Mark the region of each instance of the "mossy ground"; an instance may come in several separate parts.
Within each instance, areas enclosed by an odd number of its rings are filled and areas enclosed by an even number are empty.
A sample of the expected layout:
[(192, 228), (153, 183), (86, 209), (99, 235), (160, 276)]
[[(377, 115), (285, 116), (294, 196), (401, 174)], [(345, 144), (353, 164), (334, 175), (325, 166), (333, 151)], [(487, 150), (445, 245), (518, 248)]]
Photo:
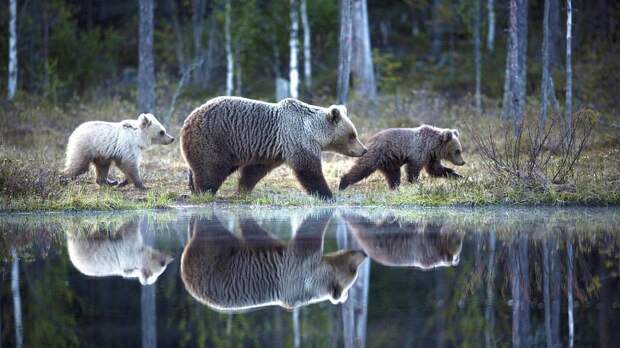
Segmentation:
[[(467, 178), (459, 180), (429, 178), (424, 173), (416, 184), (408, 184), (404, 178), (400, 188), (394, 191), (388, 190), (382, 177), (377, 173), (342, 192), (336, 191), (340, 178), (353, 163), (354, 159), (331, 153), (323, 153), (323, 172), (335, 195), (335, 200), (326, 202), (304, 194), (289, 168), (280, 166), (260, 182), (251, 194), (238, 194), (236, 188), (238, 173), (233, 174), (224, 184), (216, 196), (208, 194), (192, 195), (188, 189), (186, 170), (177, 142), (167, 146), (158, 146), (144, 153), (141, 173), (148, 191), (140, 191), (129, 185), (122, 188), (97, 186), (94, 182), (94, 170), (75, 181), (65, 185), (57, 179), (63, 166), (64, 148), (68, 136), (74, 127), (87, 119), (118, 120), (132, 117), (134, 113), (130, 105), (121, 101), (109, 101), (95, 105), (69, 104), (62, 107), (29, 107), (18, 102), (0, 114), (2, 121), (0, 155), (2, 162), (0, 182), (0, 210), (11, 211), (56, 210), (102, 210), (152, 208), (162, 208), (184, 204), (198, 205), (216, 202), (258, 205), (299, 206), (314, 205), (388, 206), (427, 205), (482, 205), (497, 204), (520, 205), (565, 205), (574, 204), (597, 205), (620, 205), (620, 152), (615, 145), (613, 135), (598, 133), (592, 144), (576, 167), (574, 177), (561, 185), (550, 185), (544, 189), (527, 187), (490, 174), (462, 128), (462, 139), (467, 166), (454, 168)], [(426, 120), (410, 117), (369, 120), (351, 113), (363, 141), (379, 129), (394, 126), (415, 126)], [(454, 111), (446, 112), (447, 117), (435, 125), (459, 127)], [(172, 134), (178, 134), (178, 123), (170, 128)], [(120, 173), (114, 169), (112, 175), (120, 178)]]

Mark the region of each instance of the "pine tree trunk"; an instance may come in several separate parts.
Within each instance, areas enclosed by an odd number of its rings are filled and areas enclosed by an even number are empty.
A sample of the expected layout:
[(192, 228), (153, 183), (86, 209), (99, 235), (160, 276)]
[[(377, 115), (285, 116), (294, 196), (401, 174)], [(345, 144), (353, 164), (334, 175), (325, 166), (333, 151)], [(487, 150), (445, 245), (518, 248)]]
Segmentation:
[(312, 67), (311, 44), (311, 30), (308, 18), (306, 0), (301, 0), (301, 4), (300, 8), (301, 14), (301, 18), (303, 30), (304, 59), (304, 84), (308, 92), (310, 92), (312, 88)]
[(481, 0), (474, 0), (474, 50), (475, 72), (475, 105), (477, 113), (481, 114), (482, 110), (481, 101), (481, 37), (481, 17), (482, 15)]
[(154, 112), (155, 104), (155, 79), (154, 68), (153, 45), (153, 30), (154, 26), (153, 19), (153, 0), (139, 0), (139, 58), (138, 81), (138, 112)]
[(172, 26), (175, 36), (175, 52), (177, 60), (178, 68), (178, 72), (179, 76), (182, 76), (186, 68), (185, 54), (183, 40), (183, 35), (180, 23), (179, 24), (178, 10), (176, 0), (169, 0), (167, 1), (171, 15)]
[(237, 36), (237, 38), (235, 42), (235, 73), (235, 95), (240, 96), (242, 96), (242, 81), (241, 58), (241, 45), (240, 40)]
[[(573, 261), (574, 257), (572, 240), (571, 242), (569, 235), (567, 238), (567, 244), (566, 248), (567, 258), (567, 283), (566, 287), (567, 297), (567, 305), (568, 327), (568, 347), (573, 348), (574, 344), (574, 318), (573, 289), (573, 278), (574, 266)], [(566, 1), (570, 3), (571, 0)]]
[(510, 248), (509, 252), (512, 301), (512, 343), (513, 347), (530, 347), (530, 301), (529, 288), (530, 290), (529, 276), (528, 241), (526, 236), (518, 235), (514, 244)]
[(488, 24), (487, 35), (487, 48), (490, 52), (494, 51), (495, 31), (495, 17), (494, 0), (488, 0), (487, 3)]
[[(141, 288), (140, 310), (141, 308), (141, 329), (142, 347), (157, 348), (157, 327), (156, 304), (156, 287), (154, 283), (149, 285), (143, 285)], [(155, 239), (154, 232), (148, 229), (148, 223), (146, 217), (143, 217), (139, 224), (140, 233), (146, 244), (152, 246), (155, 244)]]
[(432, 20), (432, 33), (431, 52), (431, 56), (434, 62), (439, 62), (442, 48), (442, 31), (441, 22), (439, 16), (439, 9), (441, 0), (432, 0), (431, 10)]
[(12, 260), (11, 277), (11, 289), (13, 301), (14, 314), (15, 332), (15, 339), (16, 341), (15, 346), (19, 348), (23, 347), (23, 326), (22, 315), (21, 296), (20, 291), (19, 268), (19, 258), (16, 251), (13, 246), (11, 249)]
[(301, 333), (299, 313), (299, 308), (295, 308), (292, 313), (293, 331), (293, 348), (297, 348), (301, 347)]
[[(206, 0), (192, 0), (192, 16), (193, 32), (194, 54), (194, 61), (199, 61), (203, 54), (202, 40), (203, 36), (204, 26), (204, 19), (206, 8)], [(193, 83), (201, 87), (205, 87), (203, 69), (199, 68), (195, 70), (193, 77)]]
[(550, 0), (545, 0), (544, 3), (543, 30), (542, 59), (542, 70), (541, 93), (542, 94), (541, 101), (541, 110), (539, 118), (539, 129), (543, 133), (547, 117), (548, 95), (550, 90), (549, 86), (550, 72), (550, 54), (549, 50), (550, 38), (549, 22), (550, 10)]
[(17, 0), (9, 0), (9, 54), (8, 77), (7, 99), (10, 101), (14, 99), (17, 87), (18, 71), (17, 48), (17, 3), (16, 5)]
[(559, 258), (556, 241), (552, 236), (547, 236), (543, 242), (543, 293), (545, 326), (546, 340), (548, 348), (560, 347), (559, 316), (560, 316), (559, 307), (560, 296), (559, 271)]
[(290, 91), (291, 98), (298, 98), (299, 82), (298, 59), (299, 44), (298, 31), (298, 5), (297, 0), (290, 0), (290, 18), (291, 22), (289, 43), (290, 53), (289, 75)]
[(495, 290), (494, 286), (495, 282), (496, 254), (496, 230), (494, 229), (489, 232), (489, 258), (487, 268), (487, 273), (485, 317), (485, 347), (491, 347), (495, 346), (495, 338), (494, 334), (495, 330), (495, 317), (494, 298)]
[(353, 0), (352, 13), (352, 49), (351, 70), (354, 76), (354, 83), (357, 92), (360, 96), (374, 100), (376, 97), (376, 87), (372, 57), (367, 8), (367, 4), (366, 0)]
[(560, 0), (550, 0), (549, 27), (550, 34), (549, 37), (549, 42), (550, 68), (552, 73), (557, 69), (559, 69), (562, 65), (561, 52), (562, 40), (561, 23), (560, 14), (561, 16)]
[(206, 85), (210, 85), (213, 79), (214, 75), (214, 71), (217, 65), (218, 48), (220, 47), (218, 42), (216, 13), (214, 8), (210, 16), (208, 26), (209, 33), (208, 34), (208, 38), (206, 58), (204, 63), (204, 67), (205, 81)]
[(337, 95), (338, 103), (342, 104), (346, 104), (348, 99), (349, 83), (350, 75), (352, 32), (352, 23), (351, 18), (352, 0), (340, 0), (340, 22), (339, 45), (338, 68)]
[(502, 117), (513, 122), (515, 134), (520, 134), (525, 108), (526, 89), (527, 51), (527, 0), (510, 0), (509, 9), (509, 32), (507, 56), (507, 62), (505, 78)]
[(572, 0), (567, 0), (567, 13), (566, 36), (566, 74), (565, 117), (565, 142), (569, 143), (571, 139), (573, 127), (572, 106)]
[(226, 95), (230, 96), (233, 94), (234, 65), (231, 38), (231, 5), (230, 0), (226, 0), (225, 7), (225, 42), (227, 62), (226, 85)]

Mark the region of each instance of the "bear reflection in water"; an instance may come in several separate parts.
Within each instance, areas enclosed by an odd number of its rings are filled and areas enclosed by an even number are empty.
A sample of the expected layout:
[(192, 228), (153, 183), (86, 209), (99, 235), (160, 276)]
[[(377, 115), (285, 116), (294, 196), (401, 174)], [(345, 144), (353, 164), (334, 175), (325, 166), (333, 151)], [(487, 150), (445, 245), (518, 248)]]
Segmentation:
[(402, 222), (393, 216), (373, 221), (365, 217), (356, 215), (345, 218), (351, 232), (356, 238), (363, 250), (375, 261), (385, 266), (404, 267), (414, 267), (426, 270), (438, 267), (454, 266), (458, 264), (463, 241), (463, 234), (457, 231), (449, 225), (427, 222)]
[(216, 217), (193, 217), (189, 225), (191, 237), (183, 252), (181, 260), (181, 276), (187, 290), (197, 300), (213, 309), (223, 312), (240, 312), (260, 307), (275, 305), (290, 309), (330, 299), (333, 304), (345, 302), (348, 290), (356, 279), (359, 265), (367, 258), (363, 251), (343, 250), (323, 255), (323, 240), (326, 227), (331, 217), (331, 211), (322, 211), (317, 214), (309, 214), (300, 225), (292, 239), (285, 244), (258, 225), (256, 221), (249, 217), (239, 217), (238, 221), (242, 238), (238, 238), (228, 231)]
[(169, 255), (153, 248), (144, 243), (141, 230), (146, 227), (146, 219), (134, 218), (125, 222), (116, 230), (111, 230), (103, 224), (97, 224), (85, 230), (73, 231), (67, 231), (67, 245), (69, 257), (75, 268), (83, 274), (96, 277), (115, 276), (121, 276), (125, 278), (138, 278), (142, 285), (152, 285), (164, 271), (173, 258)]

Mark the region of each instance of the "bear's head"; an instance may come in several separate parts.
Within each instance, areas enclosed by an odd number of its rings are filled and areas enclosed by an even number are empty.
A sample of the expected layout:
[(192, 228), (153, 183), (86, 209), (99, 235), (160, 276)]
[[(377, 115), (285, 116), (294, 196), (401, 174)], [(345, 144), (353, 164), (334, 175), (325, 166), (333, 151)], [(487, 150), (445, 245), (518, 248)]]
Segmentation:
[(440, 158), (449, 161), (454, 164), (460, 166), (464, 165), (466, 163), (462, 156), (462, 147), (459, 138), (459, 134), (458, 130), (454, 129), (443, 129), (440, 134), (441, 144), (441, 148), (439, 152)]
[(346, 301), (348, 296), (348, 291), (356, 279), (358, 274), (358, 268), (366, 258), (366, 254), (362, 251), (358, 250), (343, 250), (324, 255), (323, 258), (328, 271), (327, 276), (323, 284), (323, 291), (327, 291), (329, 300), (334, 304), (342, 303)]
[(141, 267), (138, 269), (124, 270), (124, 277), (128, 278), (137, 277), (142, 285), (152, 285), (165, 270), (168, 264), (170, 264), (173, 260), (172, 256), (149, 247), (145, 247), (144, 254), (142, 257), (143, 261)]
[(175, 139), (171, 135), (167, 133), (165, 128), (163, 126), (155, 117), (155, 116), (149, 113), (144, 113), (139, 115), (138, 120), (138, 125), (141, 131), (145, 132), (150, 144), (161, 144), (166, 145), (172, 143)]
[(348, 156), (355, 157), (359, 157), (367, 152), (367, 148), (360, 141), (355, 127), (347, 116), (347, 111), (345, 105), (333, 105), (328, 108), (326, 117), (330, 130), (327, 141), (327, 145), (323, 149), (336, 152)]

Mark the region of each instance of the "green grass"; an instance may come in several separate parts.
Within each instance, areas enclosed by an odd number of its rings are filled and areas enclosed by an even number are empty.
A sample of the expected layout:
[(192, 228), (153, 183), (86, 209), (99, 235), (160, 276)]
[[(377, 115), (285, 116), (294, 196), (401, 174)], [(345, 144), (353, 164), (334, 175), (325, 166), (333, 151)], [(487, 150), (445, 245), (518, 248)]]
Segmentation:
[[(334, 194), (334, 200), (324, 201), (303, 193), (289, 167), (280, 166), (261, 181), (253, 192), (241, 194), (236, 191), (238, 174), (232, 175), (216, 194), (191, 194), (187, 187), (186, 168), (177, 144), (156, 147), (144, 153), (141, 174), (148, 191), (138, 191), (130, 185), (122, 188), (100, 188), (95, 184), (93, 171), (74, 182), (63, 184), (58, 178), (63, 165), (64, 149), (69, 132), (80, 123), (89, 119), (118, 120), (131, 117), (132, 108), (128, 103), (116, 100), (93, 102), (89, 104), (55, 106), (33, 103), (14, 104), (0, 111), (3, 126), (0, 132), (0, 211), (121, 210), (163, 208), (181, 205), (206, 205), (216, 203), (238, 204), (251, 206), (364, 206), (395, 207), (418, 206), (550, 205), (620, 205), (620, 151), (615, 146), (615, 134), (598, 130), (592, 144), (575, 169), (575, 175), (562, 185), (549, 185), (544, 188), (533, 188), (490, 174), (470, 140), (463, 124), (471, 114), (469, 103), (443, 104), (445, 109), (427, 111), (426, 98), (409, 101), (410, 113), (421, 115), (416, 117), (392, 115), (390, 104), (378, 112), (385, 116), (378, 118), (362, 118), (354, 113), (350, 115), (364, 141), (379, 129), (390, 127), (410, 127), (418, 125), (431, 115), (445, 115), (434, 124), (460, 129), (462, 142), (467, 165), (455, 169), (467, 178), (462, 180), (435, 179), (422, 175), (418, 183), (408, 184), (404, 179), (400, 188), (394, 191), (388, 190), (382, 177), (378, 173), (342, 192), (336, 190), (341, 176), (352, 166), (354, 159), (326, 153), (323, 159), (323, 172)], [(179, 134), (179, 124), (168, 127), (171, 134)], [(93, 115), (79, 110), (95, 110)], [(113, 176), (119, 177), (120, 173), (113, 169)]]

